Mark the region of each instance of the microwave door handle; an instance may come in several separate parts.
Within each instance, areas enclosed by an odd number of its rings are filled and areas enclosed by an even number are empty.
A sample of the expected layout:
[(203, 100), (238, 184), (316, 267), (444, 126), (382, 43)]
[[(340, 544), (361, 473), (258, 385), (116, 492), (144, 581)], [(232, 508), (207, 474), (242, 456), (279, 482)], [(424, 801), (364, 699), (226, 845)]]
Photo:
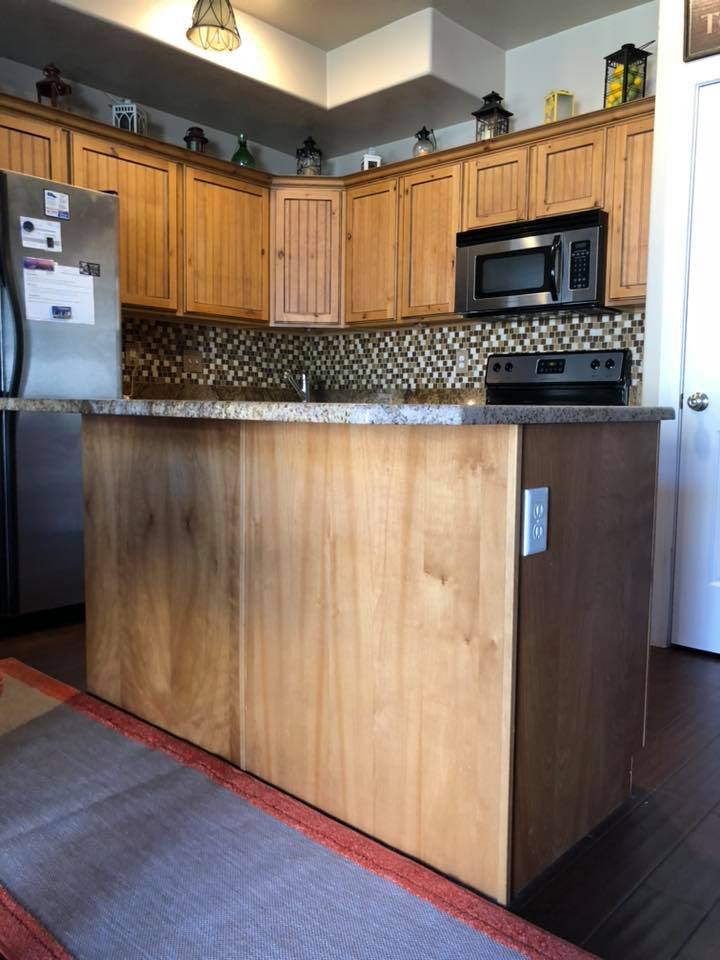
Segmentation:
[(561, 235), (555, 235), (551, 249), (552, 264), (550, 271), (550, 290), (553, 301), (559, 301), (559, 276), (561, 268), (561, 262), (562, 240)]

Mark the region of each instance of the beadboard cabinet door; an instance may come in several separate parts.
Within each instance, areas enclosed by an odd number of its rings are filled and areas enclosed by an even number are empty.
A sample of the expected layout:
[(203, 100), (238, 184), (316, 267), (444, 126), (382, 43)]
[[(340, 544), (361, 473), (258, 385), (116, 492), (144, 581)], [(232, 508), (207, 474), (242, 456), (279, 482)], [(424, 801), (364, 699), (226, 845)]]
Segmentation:
[(617, 126), (609, 131), (608, 154), (609, 161), (608, 168), (609, 230), (607, 302), (612, 303), (635, 303), (643, 301), (646, 295), (653, 139), (653, 117), (643, 117)]
[(564, 136), (558, 136), (535, 147), (533, 154), (534, 175), (531, 182), (530, 199), (530, 218), (569, 213), (603, 206), (604, 194), (604, 161), (606, 133), (604, 129), (590, 129), (580, 133)]
[(398, 217), (398, 180), (394, 178), (350, 188), (346, 196), (347, 223), (346, 244), (346, 269), (345, 318), (348, 325), (395, 319), (396, 306)]
[(460, 228), (460, 207), (461, 165), (457, 163), (440, 167), (429, 168), (403, 177), (401, 183), (401, 238), (399, 262), (400, 282), (400, 318), (424, 317), (454, 312), (455, 288), (456, 235)]
[(67, 133), (58, 125), (6, 112), (0, 112), (0, 168), (44, 178), (64, 182), (68, 180), (68, 148)]
[(269, 314), (268, 250), (269, 246), (269, 190), (256, 184), (192, 168), (185, 168), (185, 312), (231, 319), (244, 319), (267, 323)]
[(463, 200), (463, 229), (472, 229), (528, 219), (528, 185), (529, 147), (521, 147), (490, 153), (464, 163), (463, 174), (464, 189)]
[(274, 295), (273, 322), (279, 324), (296, 324), (305, 326), (338, 325), (340, 321), (342, 192), (340, 188), (290, 188), (274, 190), (272, 197)]
[(120, 278), (121, 302), (125, 305), (155, 308), (175, 312), (178, 307), (178, 263), (177, 259), (178, 227), (177, 164), (147, 150), (131, 148), (111, 141), (73, 133), (72, 138), (72, 182), (79, 186), (102, 191), (113, 191), (118, 195), (119, 215)]

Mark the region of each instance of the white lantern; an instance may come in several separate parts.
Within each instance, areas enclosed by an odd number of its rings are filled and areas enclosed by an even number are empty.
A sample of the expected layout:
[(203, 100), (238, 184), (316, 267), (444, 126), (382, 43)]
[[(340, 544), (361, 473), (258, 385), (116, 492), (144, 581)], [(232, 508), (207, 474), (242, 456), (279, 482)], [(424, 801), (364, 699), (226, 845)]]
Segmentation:
[(370, 147), (367, 152), (363, 155), (362, 159), (361, 170), (365, 171), (379, 167), (382, 163), (382, 159), (380, 155), (376, 153), (374, 147)]
[(119, 129), (143, 135), (147, 133), (148, 125), (146, 113), (135, 103), (127, 99), (124, 99), (117, 102), (112, 105), (112, 120), (113, 126)]

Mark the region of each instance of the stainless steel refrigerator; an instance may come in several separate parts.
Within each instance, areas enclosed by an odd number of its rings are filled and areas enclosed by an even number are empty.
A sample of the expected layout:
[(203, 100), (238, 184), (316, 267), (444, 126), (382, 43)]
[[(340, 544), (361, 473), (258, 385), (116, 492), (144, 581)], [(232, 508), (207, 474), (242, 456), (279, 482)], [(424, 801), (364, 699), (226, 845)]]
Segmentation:
[[(120, 396), (121, 386), (117, 197), (7, 171), (0, 171), (0, 389), (1, 395), (28, 398), (112, 398)], [(0, 616), (5, 618), (77, 604), (83, 602), (83, 506), (79, 415), (5, 412), (0, 413), (0, 524)]]

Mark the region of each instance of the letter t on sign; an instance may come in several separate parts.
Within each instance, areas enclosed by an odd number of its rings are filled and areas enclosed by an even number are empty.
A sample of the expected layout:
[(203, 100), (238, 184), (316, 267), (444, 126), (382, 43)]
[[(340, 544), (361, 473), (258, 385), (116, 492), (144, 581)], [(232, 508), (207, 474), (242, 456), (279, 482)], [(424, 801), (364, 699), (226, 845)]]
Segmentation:
[(685, 61), (720, 53), (720, 0), (685, 0)]

